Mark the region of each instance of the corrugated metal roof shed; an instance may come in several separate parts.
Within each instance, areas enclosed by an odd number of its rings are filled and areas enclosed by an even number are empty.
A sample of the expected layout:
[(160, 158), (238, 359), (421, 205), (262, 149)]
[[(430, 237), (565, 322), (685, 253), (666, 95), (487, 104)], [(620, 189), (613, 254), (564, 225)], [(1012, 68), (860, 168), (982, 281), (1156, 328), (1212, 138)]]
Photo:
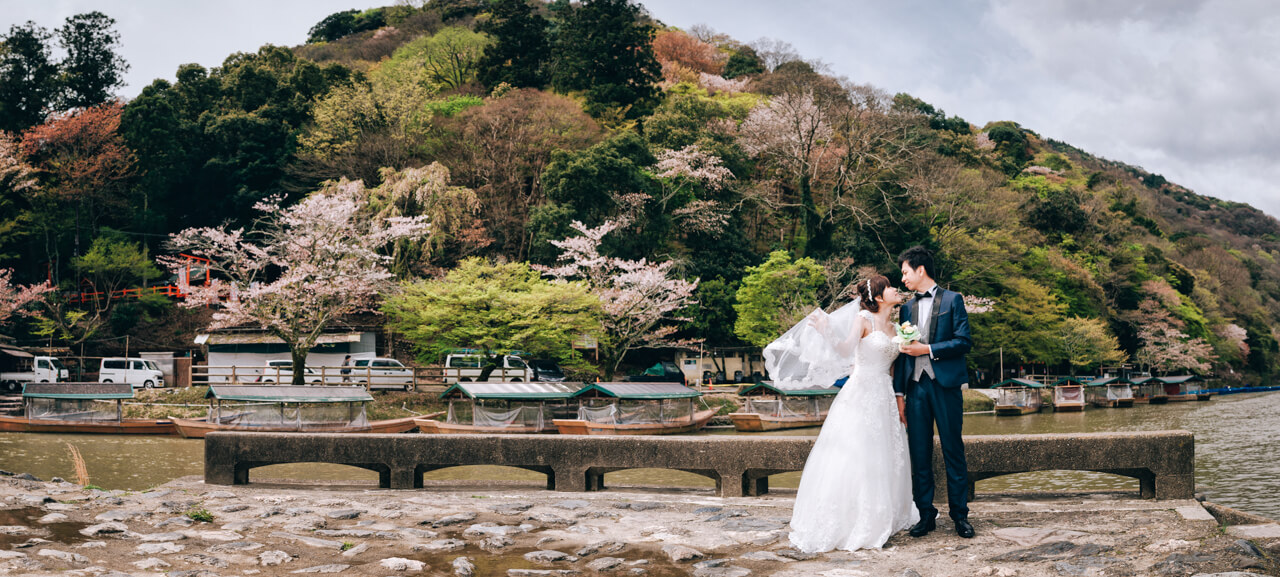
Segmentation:
[(282, 385), (215, 385), (210, 385), (206, 398), (214, 398), (225, 401), (246, 401), (292, 403), (333, 403), (369, 402), (374, 401), (365, 388), (360, 386), (304, 386)]
[[(240, 344), (284, 344), (283, 340), (275, 336), (263, 333), (241, 333), (225, 334), (219, 333), (217, 334), (204, 334), (198, 335), (194, 342), (198, 344), (215, 345)], [(346, 333), (344, 334), (325, 334), (318, 337), (317, 344), (351, 343), (361, 341), (361, 333)]]
[(1204, 381), (1204, 379), (1197, 375), (1185, 375), (1183, 376), (1172, 376), (1158, 377), (1159, 380), (1167, 384), (1180, 384), (1188, 382), (1193, 382)]

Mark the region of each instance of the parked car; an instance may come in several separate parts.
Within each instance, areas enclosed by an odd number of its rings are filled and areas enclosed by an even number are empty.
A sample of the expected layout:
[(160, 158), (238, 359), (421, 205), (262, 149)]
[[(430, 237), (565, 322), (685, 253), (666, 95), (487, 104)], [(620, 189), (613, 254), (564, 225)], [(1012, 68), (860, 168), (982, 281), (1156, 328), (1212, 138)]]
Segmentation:
[[(292, 360), (268, 360), (256, 381), (267, 384), (279, 383), (284, 384), (291, 384), (293, 380), (293, 369)], [(322, 383), (322, 379), (319, 373), (308, 367), (304, 369), (304, 382), (313, 385)]]
[[(465, 353), (447, 355), (445, 363), (445, 370), (444, 381), (448, 383), (473, 381), (478, 379), (482, 373), (486, 359), (485, 355)], [(494, 369), (487, 379), (491, 382), (526, 382), (532, 380), (533, 376), (532, 372), (526, 363), (519, 357), (515, 355), (503, 355), (502, 360), (502, 366)]]
[(684, 374), (674, 362), (666, 361), (662, 361), (650, 367), (640, 374), (628, 376), (627, 380), (631, 382), (658, 382), (679, 383), (687, 386), (686, 378)]
[(532, 359), (527, 363), (532, 372), (532, 381), (551, 382), (561, 382), (565, 380), (565, 376), (562, 370), (555, 361), (547, 359)]
[(131, 358), (116, 357), (101, 359), (98, 382), (103, 383), (127, 383), (136, 388), (144, 388), (165, 387), (163, 372), (154, 361), (140, 358)]
[(413, 369), (405, 366), (398, 360), (390, 358), (355, 359), (352, 364), (350, 375), (342, 375), (343, 382), (349, 380), (354, 383), (368, 384), (370, 388), (401, 388), (407, 392), (415, 385)]
[(34, 355), (20, 348), (7, 346), (0, 346), (0, 392), (20, 392), (26, 383), (35, 382), (58, 382), (65, 381), (68, 377), (68, 371), (58, 358)]

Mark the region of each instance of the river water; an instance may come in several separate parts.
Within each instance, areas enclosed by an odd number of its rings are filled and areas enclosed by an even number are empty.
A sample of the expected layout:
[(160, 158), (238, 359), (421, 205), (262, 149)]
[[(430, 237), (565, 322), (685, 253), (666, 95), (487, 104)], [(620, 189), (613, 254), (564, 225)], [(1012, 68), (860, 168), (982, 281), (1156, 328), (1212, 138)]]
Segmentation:
[[(1134, 406), (1130, 409), (1089, 409), (1083, 413), (1043, 413), (1013, 417), (997, 417), (988, 413), (965, 416), (965, 435), (1165, 430), (1184, 429), (1195, 433), (1197, 485), (1212, 501), (1280, 520), (1280, 393), (1256, 393), (1213, 397), (1213, 401)], [(203, 441), (173, 437), (0, 433), (0, 470), (28, 472), (45, 479), (55, 476), (76, 480), (68, 443), (76, 445), (84, 458), (92, 484), (111, 489), (141, 490), (180, 476), (203, 474)], [(1136, 479), (1086, 472), (1050, 471), (1007, 476), (978, 482), (977, 492), (1085, 490), (1138, 490)], [(272, 478), (376, 481), (376, 473), (337, 465), (297, 464), (259, 468), (251, 471), (251, 480)], [(691, 473), (645, 469), (609, 473), (605, 485), (712, 487), (712, 481)], [(543, 480), (542, 474), (505, 467), (460, 467), (431, 472), (426, 480)], [(771, 487), (785, 488), (798, 486), (799, 472), (772, 476)], [(763, 434), (818, 435), (817, 428)], [(701, 434), (735, 434), (730, 430), (714, 430)]]

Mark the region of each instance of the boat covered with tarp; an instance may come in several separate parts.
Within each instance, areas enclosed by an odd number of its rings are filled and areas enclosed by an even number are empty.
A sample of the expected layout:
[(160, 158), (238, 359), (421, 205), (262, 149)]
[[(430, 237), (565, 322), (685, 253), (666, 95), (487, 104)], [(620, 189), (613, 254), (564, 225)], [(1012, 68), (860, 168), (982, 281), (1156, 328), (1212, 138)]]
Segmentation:
[(448, 401), (448, 407), (444, 421), (423, 418), (415, 419), (420, 432), (438, 434), (494, 433), (503, 434), (534, 433), (557, 433), (553, 420), (557, 418), (573, 419), (577, 416), (578, 402), (571, 396), (583, 387), (583, 383), (561, 382), (460, 382), (452, 385), (441, 394), (440, 398)]
[(1053, 384), (1053, 406), (1055, 412), (1080, 412), (1084, 410), (1086, 404), (1085, 385), (1083, 381), (1074, 377), (1062, 377)]
[(85, 433), (100, 434), (172, 434), (176, 431), (172, 422), (166, 419), (127, 419), (123, 417), (123, 401), (134, 398), (134, 387), (125, 383), (26, 383), (23, 389), (24, 416), (0, 416), (0, 431), (13, 432)]
[(1164, 376), (1155, 378), (1162, 383), (1169, 402), (1194, 401), (1192, 400), (1206, 401), (1210, 399), (1212, 393), (1206, 392), (1204, 384), (1205, 379), (1197, 375), (1185, 375), (1181, 376)]
[(1095, 407), (1110, 408), (1125, 408), (1132, 407), (1134, 403), (1134, 397), (1133, 386), (1129, 380), (1122, 377), (1108, 376), (1104, 377), (1098, 377), (1084, 382), (1086, 391), (1086, 400)]
[(1164, 404), (1168, 402), (1169, 398), (1165, 388), (1165, 383), (1157, 378), (1149, 376), (1144, 376), (1140, 377), (1131, 377), (1130, 380), (1133, 385), (1134, 395), (1134, 402), (1138, 404)]
[(679, 383), (659, 383), (613, 382), (588, 384), (572, 395), (579, 403), (577, 419), (555, 419), (554, 424), (561, 434), (620, 435), (675, 434), (698, 431), (715, 415), (716, 409), (698, 410), (696, 404), (702, 396), (700, 392)]
[(210, 402), (209, 415), (204, 419), (171, 418), (179, 434), (189, 438), (203, 438), (207, 433), (215, 431), (292, 432), (337, 433), (400, 433), (415, 429), (414, 417), (377, 421), (367, 420), (366, 405), (374, 400), (363, 386), (228, 385), (212, 384), (205, 395)]
[(997, 383), (994, 387), (997, 391), (995, 410), (996, 415), (1003, 416), (1016, 416), (1041, 411), (1043, 404), (1040, 389), (1044, 388), (1043, 384), (1030, 379), (1018, 378), (1013, 378)]
[(840, 388), (833, 386), (813, 386), (800, 389), (777, 389), (769, 380), (740, 387), (738, 394), (743, 400), (742, 410), (728, 415), (737, 430), (743, 432), (757, 432), (818, 426), (823, 423)]

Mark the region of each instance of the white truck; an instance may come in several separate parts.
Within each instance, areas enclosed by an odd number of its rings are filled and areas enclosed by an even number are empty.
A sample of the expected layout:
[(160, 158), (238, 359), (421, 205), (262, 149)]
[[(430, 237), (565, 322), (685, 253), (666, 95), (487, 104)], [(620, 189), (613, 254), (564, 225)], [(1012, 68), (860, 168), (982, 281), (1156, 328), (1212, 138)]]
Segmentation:
[(62, 382), (68, 378), (68, 371), (58, 358), (46, 356), (37, 356), (17, 347), (7, 346), (0, 346), (0, 393), (10, 393), (21, 392), (23, 385), (30, 382)]

